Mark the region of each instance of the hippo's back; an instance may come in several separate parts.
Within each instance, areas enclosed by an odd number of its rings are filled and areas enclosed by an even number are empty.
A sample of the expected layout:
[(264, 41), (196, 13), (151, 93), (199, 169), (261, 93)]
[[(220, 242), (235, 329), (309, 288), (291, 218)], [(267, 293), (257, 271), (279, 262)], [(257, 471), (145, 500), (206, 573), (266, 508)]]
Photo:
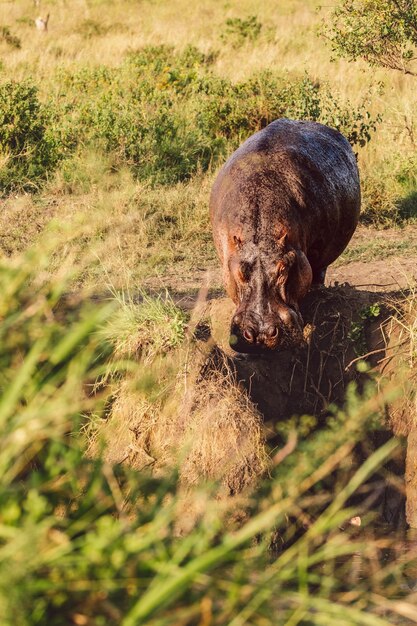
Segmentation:
[(318, 123), (281, 119), (273, 122), (244, 142), (231, 156), (220, 171), (213, 187), (210, 204), (216, 245), (222, 257), (220, 238), (224, 238), (224, 232), (238, 229), (245, 238), (256, 242), (269, 237), (275, 232), (279, 236), (285, 229), (289, 234), (290, 240), (305, 252), (313, 268), (325, 267), (339, 256), (351, 238), (358, 221), (360, 206), (360, 186), (356, 158), (348, 142), (338, 131)]

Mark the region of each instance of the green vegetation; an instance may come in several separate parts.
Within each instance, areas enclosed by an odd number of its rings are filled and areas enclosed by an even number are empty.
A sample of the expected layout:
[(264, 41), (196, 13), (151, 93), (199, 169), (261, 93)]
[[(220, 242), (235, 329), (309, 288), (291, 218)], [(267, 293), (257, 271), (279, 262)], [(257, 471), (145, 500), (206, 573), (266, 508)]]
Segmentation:
[(325, 31), (331, 42), (333, 50), (336, 54), (346, 56), (352, 60), (363, 59), (372, 65), (400, 71), (406, 74), (416, 76), (415, 62), (417, 58), (417, 7), (413, 1), (405, 0), (343, 0), (343, 2), (333, 10), (331, 25), (327, 27)]
[(137, 296), (139, 301), (135, 303), (129, 298), (117, 296), (121, 306), (109, 325), (107, 337), (109, 342), (114, 344), (114, 350), (116, 354), (125, 357), (139, 357), (145, 362), (150, 362), (159, 354), (165, 354), (170, 350), (179, 346), (185, 340), (186, 320), (186, 314), (175, 306), (167, 291), (165, 296), (160, 295), (151, 297), (144, 291)]
[(36, 188), (36, 184), (55, 168), (64, 153), (64, 147), (58, 143), (58, 139), (50, 129), (51, 117), (50, 110), (39, 102), (37, 89), (27, 81), (20, 83), (7, 81), (0, 84), (0, 124), (2, 131), (0, 137), (0, 157), (1, 161), (0, 178), (0, 190), (4, 193), (13, 188)]
[(373, 321), (379, 317), (381, 313), (381, 307), (379, 303), (375, 303), (363, 308), (359, 313), (359, 320), (352, 323), (349, 335), (350, 340), (352, 341), (355, 352), (358, 357), (366, 353), (366, 347), (365, 326), (366, 322)]
[[(385, 0), (381, 2), (372, 0), (343, 0), (332, 12), (330, 18), (324, 21), (322, 31), (325, 38), (329, 40), (334, 55), (356, 61), (361, 58), (371, 66), (394, 70), (413, 77), (417, 76), (417, 8), (414, 2), (406, 0)], [(372, 174), (364, 180), (365, 200), (363, 215), (364, 223), (385, 225), (417, 218), (417, 199), (415, 187), (415, 153), (414, 130), (407, 113), (403, 113), (404, 130), (409, 134), (413, 147), (411, 154), (405, 156), (395, 150), (393, 155), (385, 159), (377, 175)]]
[[(44, 271), (50, 261), (48, 249), (42, 255), (31, 250), (16, 263), (1, 263), (0, 282), (3, 294), (0, 329), (1, 388), (0, 415), (2, 446), (0, 458), (0, 607), (3, 626), (74, 623), (115, 624), (192, 624), (209, 617), (213, 624), (276, 624), (276, 615), (301, 623), (322, 624), (329, 615), (339, 623), (376, 625), (399, 623), (404, 612), (414, 610), (407, 597), (405, 577), (409, 564), (407, 558), (395, 565), (385, 561), (385, 551), (390, 549), (390, 543), (339, 529), (358, 510), (347, 507), (348, 499), (399, 445), (392, 440), (376, 452), (353, 474), (347, 458), (366, 430), (374, 426), (382, 398), (375, 398), (372, 384), (359, 396), (351, 386), (344, 411), (334, 409), (325, 431), (300, 433), (301, 439), (294, 453), (271, 469), (271, 477), (241, 503), (248, 518), (238, 526), (231, 526), (211, 487), (199, 488), (198, 497), (204, 499), (204, 512), (199, 523), (183, 537), (174, 533), (181, 511), (175, 476), (156, 477), (85, 456), (86, 438), (79, 430), (87, 415), (96, 420), (105, 417), (112, 386), (90, 386), (104, 377), (111, 359), (112, 376), (117, 378), (128, 369), (146, 367), (146, 362), (118, 361), (112, 351), (110, 337), (118, 341), (118, 320), (126, 305), (132, 329), (139, 323), (143, 336), (154, 337), (158, 325), (165, 329), (168, 317), (173, 331), (170, 343), (175, 346), (183, 330), (180, 313), (171, 305), (149, 299), (132, 315), (133, 303), (103, 304), (73, 301), (63, 297), (68, 284), (75, 277), (64, 268), (48, 279)], [(350, 559), (354, 555), (361, 558), (361, 581), (346, 593), (355, 578)], [(276, 537), (281, 547), (272, 560), (268, 545)], [(310, 524), (301, 534), (302, 510), (308, 510)], [(325, 487), (329, 473), (337, 484), (336, 495)], [(380, 598), (382, 588), (387, 595), (381, 608)], [(162, 377), (157, 385), (167, 386)]]
[(257, 16), (251, 16), (246, 19), (236, 18), (230, 18), (226, 20), (224, 31), (222, 38), (226, 43), (230, 43), (234, 47), (239, 47), (250, 41), (255, 41), (260, 35), (262, 28), (262, 23), (258, 21)]
[(321, 121), (340, 129), (354, 145), (364, 146), (370, 139), (378, 120), (370, 115), (363, 103), (354, 110), (350, 102), (342, 104), (327, 85), (319, 85), (307, 77), (289, 82), (271, 72), (265, 72), (255, 78), (236, 84), (215, 76), (209, 69), (214, 59), (189, 46), (179, 55), (168, 46), (152, 46), (129, 54), (121, 66), (113, 68), (103, 66), (58, 72), (56, 78), (59, 88), (48, 102), (48, 113), (38, 102), (36, 90), (26, 83), (6, 83), (1, 86), (0, 98), (7, 132), (0, 145), (6, 159), (10, 153), (11, 166), (6, 168), (7, 178), (2, 190), (8, 191), (13, 181), (14, 187), (27, 186), (27, 181), (35, 181), (47, 172), (52, 173), (60, 158), (82, 145), (94, 145), (113, 155), (114, 167), (129, 166), (138, 179), (166, 185), (188, 179), (198, 171), (205, 171), (233, 150), (248, 136), (281, 116)]
[[(144, 414), (150, 427), (161, 414), (168, 429), (177, 414), (186, 421), (190, 405), (209, 426), (195, 440), (206, 439), (206, 453), (226, 423), (242, 453), (244, 440), (236, 425), (252, 420), (251, 440), (263, 445), (259, 416), (244, 391), (225, 376), (209, 380), (191, 370), (212, 347), (211, 339), (196, 341), (197, 313), (185, 314), (168, 295), (167, 286), (179, 298), (194, 292), (205, 282), (219, 286), (220, 277), (206, 277), (207, 268), (216, 267), (207, 207), (215, 170), (245, 138), (280, 116), (317, 120), (343, 131), (357, 152), (363, 187), (363, 223), (369, 227), (403, 225), (417, 218), (416, 104), (412, 3), (396, 2), (399, 20), (392, 21), (391, 2), (343, 2), (335, 12), (317, 13), (315, 0), (274, 1), (260, 7), (254, 0), (195, 3), (184, 1), (86, 0), (78, 4), (45, 0), (35, 9), (32, 0), (23, 0), (3, 6), (4, 25), (0, 27), (0, 434), (0, 626), (119, 626), (198, 626), (353, 625), (401, 624), (415, 613), (413, 553), (394, 560), (398, 539), (375, 533), (371, 498), (385, 473), (383, 465), (400, 445), (393, 439), (375, 452), (366, 444), (366, 462), (355, 462), (355, 446), (380, 425), (387, 403), (398, 394), (393, 387), (379, 392), (372, 380), (349, 387), (343, 406), (326, 405), (326, 427), (317, 428), (317, 416), (300, 416), (280, 425), (272, 434), (289, 446), (268, 449), (245, 477), (260, 479), (230, 501), (221, 497), (224, 483), (185, 481), (181, 461), (154, 475), (151, 455), (133, 469), (121, 457), (109, 460), (101, 435), (115, 415)], [(393, 241), (368, 239), (349, 248), (340, 262), (416, 253), (415, 243), (398, 237)], [(335, 54), (357, 59), (359, 64), (330, 60), (328, 47), (316, 31), (324, 15)], [(378, 308), (366, 309), (350, 339), (363, 344), (363, 323), (378, 316)], [(189, 474), (202, 476), (203, 454), (191, 445)], [(188, 526), (183, 502), (189, 498), (200, 512), (197, 523)], [(47, 33), (38, 33), (33, 24), (38, 11), (51, 14)], [(402, 324), (415, 362), (415, 331), (403, 315)], [(132, 434), (142, 442), (150, 434), (145, 429)], [(346, 520), (361, 515), (360, 530)], [(222, 468), (240, 457), (221, 459)], [(201, 394), (191, 397), (192, 384)]]
[(0, 29), (0, 38), (10, 46), (13, 48), (17, 49), (21, 48), (21, 42), (19, 38), (12, 34), (11, 30), (6, 26), (2, 26)]

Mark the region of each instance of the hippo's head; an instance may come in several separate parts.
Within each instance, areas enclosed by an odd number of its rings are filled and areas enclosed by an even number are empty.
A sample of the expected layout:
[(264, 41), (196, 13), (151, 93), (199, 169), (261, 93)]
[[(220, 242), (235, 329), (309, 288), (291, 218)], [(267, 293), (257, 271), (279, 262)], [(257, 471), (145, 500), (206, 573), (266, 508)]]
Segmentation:
[(246, 243), (235, 236), (233, 242), (233, 253), (229, 256), (228, 267), (228, 291), (237, 306), (231, 325), (230, 345), (236, 352), (251, 353), (272, 350), (278, 347), (288, 347), (303, 344), (303, 321), (299, 311), (298, 302), (308, 293), (312, 280), (312, 269), (305, 255), (299, 248), (292, 246), (285, 235), (278, 240), (263, 241), (262, 244)]

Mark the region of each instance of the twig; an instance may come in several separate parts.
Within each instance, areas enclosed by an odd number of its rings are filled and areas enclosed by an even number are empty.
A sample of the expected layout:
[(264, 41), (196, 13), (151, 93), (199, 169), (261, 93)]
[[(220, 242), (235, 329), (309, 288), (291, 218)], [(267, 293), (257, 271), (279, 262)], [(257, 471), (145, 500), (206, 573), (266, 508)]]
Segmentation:
[(296, 361), (295, 361), (293, 366), (290, 380), (289, 387), (289, 394), (291, 394), (292, 390), (292, 386), (295, 373), (295, 370), (297, 366), (300, 362), (298, 360)]
[[(386, 351), (387, 349), (392, 350), (399, 347), (404, 344), (401, 343), (399, 344), (394, 345), (396, 346), (385, 346), (382, 348), (371, 351), (354, 359), (345, 367), (345, 371), (347, 371), (354, 363), (358, 361), (363, 360), (372, 355), (375, 354)], [(378, 362), (380, 362), (385, 359), (380, 359), (382, 360)], [(386, 357), (384, 358), (388, 358), (390, 357)]]
[[(306, 371), (303, 390), (305, 394), (307, 387), (307, 382), (309, 366), (310, 360), (311, 348), (312, 338), (308, 345), (306, 364)], [(311, 324), (313, 329), (315, 329), (315, 322), (319, 307), (320, 307), (320, 303), (319, 301), (315, 310)]]

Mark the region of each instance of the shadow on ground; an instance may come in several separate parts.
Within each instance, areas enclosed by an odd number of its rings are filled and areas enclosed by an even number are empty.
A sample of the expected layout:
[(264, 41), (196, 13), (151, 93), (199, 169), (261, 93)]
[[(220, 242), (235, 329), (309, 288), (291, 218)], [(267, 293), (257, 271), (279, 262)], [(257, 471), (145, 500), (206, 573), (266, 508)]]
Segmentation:
[[(101, 434), (107, 442), (107, 457), (113, 463), (123, 462), (140, 469), (147, 467), (157, 473), (180, 463), (179, 473), (184, 485), (192, 486), (208, 480), (220, 483), (223, 496), (233, 496), (253, 487), (267, 471), (270, 455), (282, 449), (287, 442), (281, 427), (295, 416), (311, 415), (315, 420), (315, 429), (324, 428), (331, 414), (331, 405), (343, 407), (349, 385), (354, 383), (360, 391), (372, 378), (378, 383), (383, 375), (389, 380), (398, 374), (409, 355), (410, 339), (403, 331), (406, 319), (402, 306), (407, 294), (384, 294), (355, 289), (346, 284), (329, 288), (319, 288), (310, 292), (302, 304), (302, 313), (308, 331), (306, 344), (302, 349), (281, 351), (260, 357), (241, 356), (232, 351), (228, 341), (234, 305), (228, 298), (207, 299), (201, 293), (183, 301), (197, 324), (193, 339), (170, 357), (175, 359), (175, 373), (168, 367), (163, 385), (171, 390), (165, 402), (159, 405), (151, 404), (141, 391), (144, 368), (140, 365), (130, 380), (122, 381), (115, 393), (115, 400)], [(417, 509), (417, 442), (409, 447), (408, 468), (404, 469), (405, 444), (393, 459), (365, 486), (370, 508), (378, 512), (381, 523), (397, 527), (404, 527), (404, 474), (411, 493), (409, 512)], [(415, 406), (408, 386), (393, 411), (386, 409), (386, 423), (365, 437), (357, 447), (351, 461), (353, 470), (393, 434), (408, 435), (414, 422)], [(163, 369), (169, 361), (165, 354), (158, 366)], [(357, 366), (365, 361), (366, 368)]]
[[(389, 341), (395, 325), (393, 319), (398, 313), (398, 301), (404, 299), (405, 294), (378, 294), (344, 285), (331, 288), (319, 288), (310, 292), (302, 304), (302, 314), (309, 332), (308, 344), (301, 350), (276, 352), (266, 356), (237, 355), (228, 346), (229, 326), (234, 307), (228, 299), (215, 300), (209, 303), (211, 332), (216, 346), (205, 367), (221, 367), (224, 360), (220, 355), (227, 355), (227, 365), (234, 374), (236, 383), (244, 388), (250, 399), (261, 413), (270, 445), (280, 447), (284, 443), (277, 434), (277, 425), (295, 416), (310, 415), (317, 417), (317, 428), (325, 427), (331, 405), (343, 406), (348, 385), (354, 383), (360, 391), (366, 383), (384, 375), (389, 379), (395, 374), (398, 354), (397, 340)], [(405, 527), (404, 475), (405, 471), (405, 441), (397, 455), (383, 468), (382, 473), (372, 479), (375, 485), (372, 506), (379, 514), (381, 522), (397, 527)], [(407, 422), (412, 407), (407, 407), (394, 417), (386, 410), (386, 423), (368, 435), (356, 450), (356, 463), (360, 463), (392, 436), (392, 430), (401, 435), (408, 434)]]
[(409, 220), (417, 220), (417, 191), (411, 191), (408, 195), (401, 199), (398, 203), (398, 218), (401, 222)]

